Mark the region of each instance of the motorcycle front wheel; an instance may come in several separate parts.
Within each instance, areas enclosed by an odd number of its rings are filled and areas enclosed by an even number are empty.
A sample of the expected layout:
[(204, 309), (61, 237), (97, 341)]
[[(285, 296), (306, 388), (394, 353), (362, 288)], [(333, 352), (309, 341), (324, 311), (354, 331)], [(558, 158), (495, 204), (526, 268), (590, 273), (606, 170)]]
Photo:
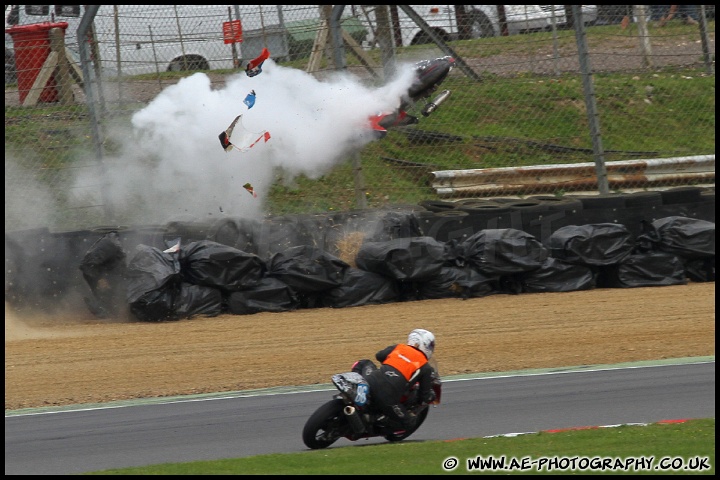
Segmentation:
[(391, 442), (398, 442), (403, 440), (407, 438), (420, 428), (420, 427), (424, 422), (427, 417), (429, 410), (427, 406), (418, 414), (417, 422), (413, 428), (401, 432), (393, 433), (385, 435), (385, 439)]
[(343, 409), (345, 405), (343, 401), (339, 399), (333, 399), (319, 407), (311, 416), (307, 421), (304, 427), (302, 435), (303, 441), (308, 448), (313, 449), (320, 449), (328, 447), (340, 438), (347, 435), (350, 427), (343, 413)]

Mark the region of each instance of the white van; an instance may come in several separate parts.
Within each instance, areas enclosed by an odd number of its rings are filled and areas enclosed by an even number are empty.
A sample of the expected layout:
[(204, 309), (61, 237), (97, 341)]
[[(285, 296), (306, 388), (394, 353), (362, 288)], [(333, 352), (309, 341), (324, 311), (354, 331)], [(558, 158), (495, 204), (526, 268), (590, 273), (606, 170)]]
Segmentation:
[[(221, 5), (100, 5), (94, 20), (94, 28), (101, 68), (106, 75), (133, 75), (166, 71), (191, 70), (207, 70), (223, 68), (232, 68), (242, 59), (239, 44), (225, 43), (223, 25), (236, 17), (236, 6)], [(12, 49), (12, 40), (8, 38), (7, 29), (15, 25), (26, 25), (47, 22), (68, 22), (64, 41), (71, 53), (78, 54), (77, 31), (86, 9), (85, 5), (6, 5), (6, 59), (8, 49)]]
[[(560, 28), (568, 24), (564, 5), (464, 5), (468, 25), (470, 38), (494, 37), (502, 35), (501, 13), (504, 14), (508, 35), (550, 29), (555, 15), (555, 25)], [(442, 40), (446, 41), (458, 40), (460, 36), (455, 5), (410, 5), (417, 15), (423, 19)], [(432, 43), (431, 39), (400, 6), (390, 6), (396, 8), (402, 46)], [(593, 5), (582, 5), (584, 23), (591, 24), (597, 19), (597, 7)], [(359, 6), (370, 23), (374, 23), (374, 6), (363, 5)], [(395, 17), (395, 13), (391, 12), (390, 18)]]
[[(233, 68), (257, 56), (266, 46), (276, 60), (290, 59), (296, 53), (309, 54), (319, 26), (320, 5), (100, 5), (94, 19), (94, 25), (101, 66), (106, 75), (128, 75), (183, 70), (208, 70)], [(25, 25), (44, 22), (65, 22), (69, 24), (65, 36), (66, 44), (71, 51), (77, 52), (77, 29), (86, 10), (84, 5), (12, 5), (5, 8), (6, 29), (13, 25)], [(227, 43), (223, 25), (238, 19), (241, 23), (242, 41), (238, 43)], [(366, 28), (350, 17), (344, 26), (359, 43), (365, 40)], [(12, 42), (6, 33), (6, 59), (8, 49), (12, 50)]]

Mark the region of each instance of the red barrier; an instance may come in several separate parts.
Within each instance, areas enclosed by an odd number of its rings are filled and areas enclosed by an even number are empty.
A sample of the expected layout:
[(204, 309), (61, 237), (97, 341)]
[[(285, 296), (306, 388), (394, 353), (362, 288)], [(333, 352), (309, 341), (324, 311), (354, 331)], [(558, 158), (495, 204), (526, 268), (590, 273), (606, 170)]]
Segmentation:
[[(13, 39), (20, 103), (23, 104), (51, 51), (49, 33), (52, 28), (61, 28), (64, 33), (68, 26), (67, 22), (45, 22), (34, 24), (13, 26), (5, 30)], [(57, 83), (53, 74), (45, 85), (39, 98), (40, 102), (50, 103), (58, 101)]]

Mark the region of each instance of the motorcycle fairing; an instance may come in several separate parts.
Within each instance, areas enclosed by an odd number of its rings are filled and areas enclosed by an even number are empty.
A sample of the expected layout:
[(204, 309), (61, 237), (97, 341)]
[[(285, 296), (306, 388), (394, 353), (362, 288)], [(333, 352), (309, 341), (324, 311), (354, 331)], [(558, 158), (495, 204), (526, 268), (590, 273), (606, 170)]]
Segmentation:
[(353, 372), (347, 372), (345, 373), (336, 374), (331, 377), (332, 382), (338, 390), (346, 396), (350, 400), (360, 407), (364, 406), (368, 402), (369, 394), (369, 386), (366, 380), (359, 373)]
[(262, 72), (262, 66), (265, 60), (266, 60), (270, 57), (270, 53), (267, 48), (263, 48), (259, 56), (249, 61), (246, 67), (246, 75), (249, 77), (254, 77)]
[(424, 60), (416, 63), (416, 79), (408, 90), (408, 94), (412, 101), (416, 102), (423, 98), (428, 98), (446, 78), (456, 63), (454, 58), (450, 56), (446, 56), (430, 60)]
[[(456, 64), (455, 59), (451, 56), (445, 56), (434, 59), (420, 61), (415, 64), (415, 79), (402, 99), (399, 107), (393, 112), (382, 112), (369, 117), (370, 127), (377, 139), (384, 138), (389, 128), (408, 126), (419, 122), (417, 117), (409, 114), (408, 110), (421, 100), (430, 97), (447, 77)], [(445, 90), (430, 103), (426, 105), (422, 111), (423, 116), (427, 117), (443, 102), (449, 97), (451, 91)]]

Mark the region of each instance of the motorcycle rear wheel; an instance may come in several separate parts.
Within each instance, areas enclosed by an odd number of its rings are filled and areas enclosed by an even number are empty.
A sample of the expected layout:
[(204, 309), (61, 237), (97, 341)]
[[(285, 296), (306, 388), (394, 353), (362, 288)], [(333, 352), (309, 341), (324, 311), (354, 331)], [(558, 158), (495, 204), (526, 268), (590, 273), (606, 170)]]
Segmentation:
[(308, 448), (313, 449), (321, 449), (326, 448), (342, 437), (348, 434), (349, 429), (349, 425), (343, 414), (344, 402), (339, 399), (333, 399), (319, 407), (311, 416), (307, 421), (304, 427), (302, 435), (303, 441)]
[(411, 429), (406, 430), (401, 433), (392, 433), (387, 435), (386, 434), (384, 438), (390, 442), (398, 442), (403, 440), (407, 438), (420, 428), (420, 427), (424, 422), (427, 417), (429, 410), (427, 406), (418, 414), (418, 418), (415, 426)]

